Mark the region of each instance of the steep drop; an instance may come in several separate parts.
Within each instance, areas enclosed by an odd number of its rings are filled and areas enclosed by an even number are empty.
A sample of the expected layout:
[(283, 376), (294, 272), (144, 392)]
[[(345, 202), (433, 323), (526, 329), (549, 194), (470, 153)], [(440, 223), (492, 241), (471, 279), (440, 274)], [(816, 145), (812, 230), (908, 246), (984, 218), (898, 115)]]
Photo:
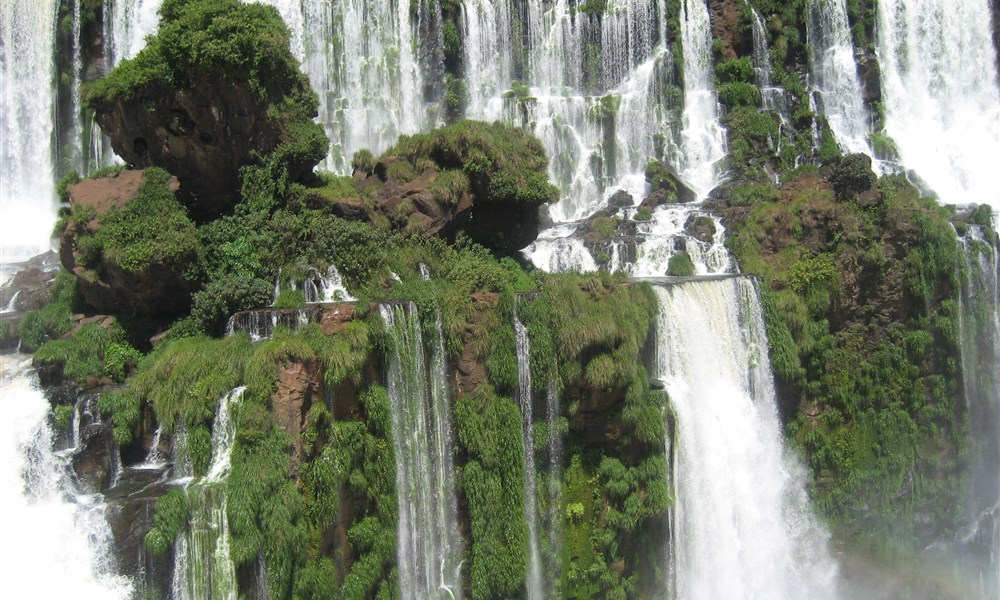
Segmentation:
[(813, 515), (805, 488), (805, 471), (783, 446), (761, 309), (753, 281), (739, 278), (688, 282), (655, 289), (660, 305), (657, 327), (657, 373), (665, 385), (677, 424), (673, 469), (677, 499), (673, 515), (672, 558), (677, 600), (835, 598), (837, 569), (826, 548), (828, 535)]

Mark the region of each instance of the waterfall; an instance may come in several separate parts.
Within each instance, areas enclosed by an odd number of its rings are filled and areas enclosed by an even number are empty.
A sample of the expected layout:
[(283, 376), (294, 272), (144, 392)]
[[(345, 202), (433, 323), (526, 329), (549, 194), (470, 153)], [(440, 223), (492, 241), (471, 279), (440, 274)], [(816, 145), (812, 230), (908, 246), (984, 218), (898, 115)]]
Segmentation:
[(387, 387), (391, 405), (399, 520), (397, 530), (397, 556), (400, 596), (403, 600), (414, 600), (436, 597), (443, 592), (450, 597), (460, 599), (462, 594), (461, 571), (462, 546), (457, 519), (457, 498), (455, 489), (450, 418), (450, 401), (442, 332), (438, 323), (430, 363), (426, 363), (420, 323), (415, 303), (393, 305), (381, 304), (378, 309), (392, 343), (387, 380)]
[(548, 561), (545, 566), (550, 581), (559, 580), (559, 555), (560, 533), (559, 522), (562, 497), (562, 469), (563, 451), (562, 428), (560, 423), (561, 411), (557, 376), (553, 373), (546, 390), (548, 474), (548, 509), (546, 513), (546, 520), (549, 536), (549, 544)]
[(666, 54), (665, 7), (663, 0), (612, 0), (601, 15), (588, 15), (566, 0), (528, 0), (522, 6), (508, 0), (467, 0), (462, 3), (461, 22), (468, 94), (467, 116), (488, 121), (499, 119), (525, 127), (541, 140), (550, 159), (549, 177), (561, 192), (561, 200), (550, 208), (550, 215), (558, 222), (574, 221), (592, 215), (618, 187), (642, 195), (646, 186), (642, 174), (647, 161), (657, 155), (658, 134), (668, 135), (669, 116), (660, 93)]
[(226, 491), (225, 487), (230, 468), (230, 458), (235, 439), (235, 425), (230, 416), (230, 407), (239, 401), (246, 388), (237, 387), (221, 398), (216, 412), (211, 438), (212, 460), (206, 476), (187, 485), (185, 489), (190, 518), (187, 532), (175, 543), (175, 563), (172, 587), (174, 600), (237, 600), (237, 589), (235, 567), (230, 556)]
[(0, 527), (5, 539), (0, 549), (0, 563), (3, 567), (5, 588), (15, 596), (24, 595), (41, 598), (75, 598), (123, 600), (131, 597), (131, 584), (124, 578), (116, 575), (111, 552), (111, 532), (105, 517), (103, 496), (82, 494), (73, 479), (69, 456), (65, 453), (55, 453), (53, 446), (54, 434), (49, 424), (50, 408), (30, 367), (30, 357), (19, 355), (2, 355), (0, 359), (0, 401), (4, 417), (0, 421), (0, 513)]
[(995, 184), (996, 157), (1000, 155), (1000, 95), (991, 28), (992, 20), (989, 0), (880, 0), (877, 4), (877, 49), (881, 69), (887, 133), (895, 142), (904, 166), (915, 171), (920, 180), (944, 202), (957, 204), (984, 203), (991, 205), (995, 214), (1000, 210), (1000, 192)]
[(2, 211), (0, 228), (0, 264), (22, 261), (48, 249), (56, 210), (54, 186), (55, 171), (53, 145), (56, 106), (55, 39), (59, 2), (55, 0), (4, 0), (0, 5), (0, 204)]
[(719, 121), (718, 102), (715, 92), (711, 43), (712, 37), (708, 9), (704, 0), (683, 0), (681, 4), (681, 32), (684, 60), (684, 78), (685, 82), (681, 164), (679, 170), (682, 177), (703, 200), (720, 181), (719, 162), (725, 158), (727, 150), (725, 130)]
[(546, 597), (543, 583), (541, 559), (539, 545), (537, 496), (535, 459), (533, 393), (531, 374), (530, 340), (527, 329), (515, 313), (514, 322), (518, 375), (517, 400), (521, 410), (522, 424), (522, 433), (525, 461), (524, 470), (525, 486), (524, 513), (529, 535), (529, 552), (525, 586), (527, 600), (542, 600)]
[(672, 529), (677, 599), (689, 600), (771, 598), (834, 598), (837, 567), (826, 551), (827, 536), (809, 507), (805, 471), (783, 446), (762, 314), (754, 282), (741, 278), (723, 278), (654, 288), (660, 305), (657, 327), (657, 374), (665, 383), (676, 424), (674, 480), (676, 495)]
[(820, 111), (825, 117), (839, 145), (844, 152), (872, 154), (867, 139), (870, 130), (863, 102), (845, 0), (810, 0), (807, 36), (812, 52), (811, 91), (820, 97)]
[(106, 48), (106, 60), (109, 67), (117, 66), (122, 60), (134, 57), (145, 45), (145, 38), (157, 30), (159, 18), (158, 11), (163, 0), (105, 0), (104, 9), (105, 21), (104, 28)]
[(987, 240), (981, 227), (972, 225), (960, 241), (963, 249), (964, 285), (961, 293), (960, 328), (962, 374), (969, 432), (968, 446), (970, 458), (967, 472), (968, 486), (966, 494), (964, 526), (959, 532), (958, 541), (959, 560), (968, 579), (978, 581), (979, 599), (996, 598), (1000, 591), (1000, 260), (995, 243)]

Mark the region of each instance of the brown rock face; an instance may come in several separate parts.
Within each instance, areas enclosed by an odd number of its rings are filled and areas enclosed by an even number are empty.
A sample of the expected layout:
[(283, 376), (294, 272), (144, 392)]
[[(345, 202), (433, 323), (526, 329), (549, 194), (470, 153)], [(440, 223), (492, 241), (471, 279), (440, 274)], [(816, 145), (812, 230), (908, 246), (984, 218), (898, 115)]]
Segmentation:
[[(112, 207), (121, 207), (136, 197), (144, 180), (145, 170), (125, 170), (105, 177), (93, 179), (86, 179), (68, 187), (69, 201), (73, 209), (84, 208), (93, 208), (99, 216)], [(173, 177), (168, 184), (171, 190), (176, 193), (181, 188), (177, 178)]]
[[(193, 81), (189, 90), (168, 91), (137, 101), (116, 100), (96, 107), (96, 119), (111, 141), (114, 150), (130, 164), (140, 168), (158, 165), (178, 177), (181, 187), (179, 198), (190, 208), (193, 217), (202, 220), (220, 213), (237, 200), (240, 188), (239, 168), (250, 163), (252, 153), (267, 154), (289, 136), (267, 119), (267, 108), (247, 83), (218, 85), (214, 81)], [(290, 165), (290, 177), (297, 179), (314, 165)]]
[(8, 308), (20, 312), (25, 312), (40, 308), (49, 302), (50, 288), (57, 274), (58, 264), (58, 257), (52, 251), (32, 258), (22, 270), (17, 273), (0, 288), (0, 308)]
[(291, 457), (292, 472), (296, 478), (302, 458), (302, 432), (305, 416), (314, 401), (322, 401), (320, 386), (321, 375), (318, 364), (314, 361), (302, 362), (283, 362), (278, 365), (278, 386), (271, 399), (272, 412), (275, 422), (289, 433), (293, 441)]
[(734, 0), (711, 0), (709, 3), (710, 21), (713, 37), (722, 40), (722, 59), (727, 60), (751, 55), (753, 51), (753, 44), (751, 32), (741, 30), (739, 21), (740, 19), (741, 3)]

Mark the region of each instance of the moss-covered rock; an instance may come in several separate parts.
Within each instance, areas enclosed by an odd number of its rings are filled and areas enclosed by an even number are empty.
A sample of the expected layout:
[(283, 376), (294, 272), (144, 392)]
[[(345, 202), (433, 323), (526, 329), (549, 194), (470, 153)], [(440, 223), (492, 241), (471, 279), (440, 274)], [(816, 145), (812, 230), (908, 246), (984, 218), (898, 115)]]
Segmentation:
[(254, 161), (256, 156), (278, 151), (278, 159), (293, 181), (304, 177), (328, 152), (328, 141), (320, 126), (311, 121), (317, 111), (317, 99), (289, 49), (289, 33), (276, 8), (233, 0), (168, 0), (162, 5), (158, 31), (136, 57), (125, 61), (86, 91), (86, 100), (115, 149), (129, 164), (139, 167), (159, 166), (176, 175), (181, 183), (180, 197), (200, 221), (229, 210), (238, 197), (240, 168)]

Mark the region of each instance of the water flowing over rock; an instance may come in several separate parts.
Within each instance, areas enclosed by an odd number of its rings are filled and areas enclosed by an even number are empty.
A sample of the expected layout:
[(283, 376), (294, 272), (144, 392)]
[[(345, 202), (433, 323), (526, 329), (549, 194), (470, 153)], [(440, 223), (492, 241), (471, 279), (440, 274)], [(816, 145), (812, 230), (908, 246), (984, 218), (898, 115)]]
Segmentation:
[(1000, 465), (1000, 371), (996, 368), (1000, 361), (1000, 258), (996, 240), (987, 240), (980, 226), (972, 225), (961, 239), (965, 282), (961, 295), (961, 320), (960, 327), (964, 392), (969, 429), (970, 464), (968, 488), (965, 499), (963, 526), (957, 535), (957, 549), (961, 575), (974, 583), (969, 587), (978, 594), (976, 599), (996, 598), (1000, 591)]
[[(226, 490), (225, 482), (230, 470), (230, 457), (235, 439), (235, 425), (230, 416), (231, 405), (237, 403), (245, 390), (240, 386), (221, 398), (215, 416), (211, 438), (211, 462), (206, 476), (185, 486), (185, 491), (190, 517), (187, 530), (175, 543), (175, 565), (172, 583), (172, 592), (174, 600), (236, 600), (238, 594), (235, 569), (230, 553)], [(187, 460), (182, 456), (180, 462)]]
[(50, 407), (30, 370), (30, 359), (20, 355), (0, 355), (3, 417), (0, 435), (0, 462), (3, 466), (0, 481), (3, 511), (0, 522), (5, 533), (5, 542), (0, 551), (7, 588), (48, 598), (83, 597), (104, 600), (124, 600), (131, 597), (131, 587), (126, 579), (116, 574), (111, 551), (111, 533), (104, 515), (105, 506), (101, 495), (81, 493), (69, 474), (68, 457), (53, 449), (54, 433), (50, 425)]
[(666, 386), (676, 422), (676, 447), (671, 451), (677, 500), (673, 509), (672, 568), (678, 600), (707, 600), (719, 598), (836, 598), (835, 581), (838, 569), (825, 549), (829, 534), (819, 525), (809, 505), (804, 469), (783, 445), (762, 314), (754, 282), (740, 277), (655, 287), (660, 306), (657, 328), (656, 374)]
[[(914, 171), (924, 186), (935, 193), (942, 202), (960, 204), (981, 203), (990, 205), (995, 215), (1000, 209), (1000, 190), (995, 183), (996, 157), (1000, 155), (1000, 93), (996, 60), (990, 28), (990, 3), (986, 0), (951, 2), (940, 0), (881, 0), (877, 5), (878, 32), (877, 39), (886, 117), (886, 132), (895, 141), (903, 166)], [(999, 10), (994, 1), (992, 11)]]
[(866, 139), (871, 128), (864, 106), (845, 0), (810, 0), (808, 37), (812, 50), (812, 61), (813, 65), (811, 87), (820, 100), (819, 107), (841, 148), (846, 152), (873, 154)]
[(397, 551), (400, 597), (405, 600), (418, 600), (444, 593), (457, 600), (462, 597), (461, 570), (462, 543), (457, 524), (457, 502), (452, 459), (453, 449), (450, 424), (450, 396), (446, 380), (444, 348), (439, 327), (429, 363), (426, 358), (416, 306), (411, 303), (402, 305), (379, 304), (379, 313), (393, 342), (389, 359), (388, 390), (391, 406), (399, 517)]
[(56, 211), (54, 154), (52, 145), (55, 105), (55, 66), (54, 59), (56, 22), (59, 2), (55, 0), (9, 0), (0, 5), (0, 133), (0, 172), (4, 173), (0, 185), (0, 203), (5, 213), (0, 222), (0, 249), (5, 263), (25, 260), (48, 249)]

